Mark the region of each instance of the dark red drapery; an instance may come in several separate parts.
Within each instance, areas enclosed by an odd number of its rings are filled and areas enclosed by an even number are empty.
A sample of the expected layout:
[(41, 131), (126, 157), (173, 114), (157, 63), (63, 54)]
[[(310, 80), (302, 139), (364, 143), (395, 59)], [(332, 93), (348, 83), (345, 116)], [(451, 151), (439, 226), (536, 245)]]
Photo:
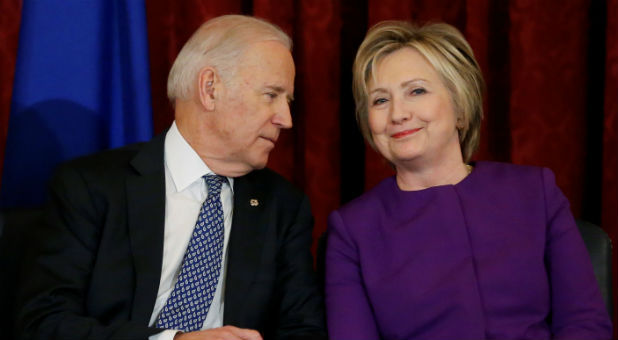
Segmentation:
[[(190, 34), (206, 19), (223, 14), (240, 13), (257, 15), (276, 23), (292, 36), (297, 70), (295, 101), (293, 105), (294, 128), (283, 135), (271, 157), (270, 166), (305, 190), (310, 197), (316, 220), (315, 236), (325, 231), (327, 214), (393, 172), (376, 153), (366, 147), (356, 127), (351, 89), (351, 66), (356, 50), (368, 27), (381, 20), (398, 19), (421, 21), (445, 21), (458, 27), (467, 37), (482, 68), (487, 84), (481, 147), (475, 158), (547, 166), (555, 172), (558, 184), (569, 199), (575, 216), (601, 225), (617, 245), (618, 236), (618, 0), (595, 1), (587, 0), (558, 1), (422, 0), (311, 0), (282, 1), (268, 0), (212, 0), (156, 1), (147, 1), (147, 10), (155, 133), (162, 132), (174, 118), (165, 94), (167, 73), (177, 53)], [(0, 167), (1, 172), (7, 130), (21, 7), (20, 1), (0, 0)], [(617, 251), (614, 251), (614, 283), (616, 279)]]

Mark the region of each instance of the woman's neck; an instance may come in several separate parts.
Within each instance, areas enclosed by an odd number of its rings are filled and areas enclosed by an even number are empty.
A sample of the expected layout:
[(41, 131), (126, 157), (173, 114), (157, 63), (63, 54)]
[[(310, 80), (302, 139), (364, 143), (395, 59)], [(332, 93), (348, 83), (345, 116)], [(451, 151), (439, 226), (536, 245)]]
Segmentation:
[(418, 161), (396, 167), (397, 172), (396, 177), (398, 187), (404, 191), (412, 191), (421, 190), (436, 186), (445, 185), (451, 185), (456, 184), (463, 180), (469, 173), (469, 169), (461, 157), (453, 157), (448, 161), (441, 161), (432, 163), (428, 162), (422, 162)]

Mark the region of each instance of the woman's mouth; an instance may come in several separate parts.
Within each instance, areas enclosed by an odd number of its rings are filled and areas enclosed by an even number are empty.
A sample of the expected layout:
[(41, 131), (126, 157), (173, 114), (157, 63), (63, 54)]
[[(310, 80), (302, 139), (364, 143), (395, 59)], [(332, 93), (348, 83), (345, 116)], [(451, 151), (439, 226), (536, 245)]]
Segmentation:
[(392, 138), (401, 138), (415, 133), (422, 129), (423, 128), (414, 128), (416, 129), (412, 129), (401, 131), (391, 135)]

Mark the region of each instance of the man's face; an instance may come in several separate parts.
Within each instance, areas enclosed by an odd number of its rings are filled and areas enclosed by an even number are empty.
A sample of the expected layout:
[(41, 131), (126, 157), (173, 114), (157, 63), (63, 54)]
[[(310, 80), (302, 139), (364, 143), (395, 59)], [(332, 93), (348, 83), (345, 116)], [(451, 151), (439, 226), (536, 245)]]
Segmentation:
[(292, 122), (289, 104), (293, 96), (295, 69), (291, 53), (283, 44), (275, 41), (257, 42), (248, 47), (240, 58), (240, 62), (234, 77), (224, 89), (223, 94), (216, 104), (216, 113), (209, 122), (210, 130), (215, 136), (222, 148), (220, 154), (225, 162), (236, 164), (248, 172), (255, 169), (260, 169), (266, 166), (269, 154), (273, 148), (279, 136), (280, 130), (292, 127)]

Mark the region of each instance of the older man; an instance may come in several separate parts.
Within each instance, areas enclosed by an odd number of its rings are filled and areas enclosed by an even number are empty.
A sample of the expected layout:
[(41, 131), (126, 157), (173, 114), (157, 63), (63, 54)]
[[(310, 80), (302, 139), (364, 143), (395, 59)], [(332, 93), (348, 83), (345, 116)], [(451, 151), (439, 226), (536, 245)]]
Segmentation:
[(31, 338), (65, 338), (240, 339), (324, 337), (323, 308), (314, 278), (310, 248), (313, 221), (307, 197), (274, 172), (264, 168), (281, 130), (292, 127), (289, 104), (292, 99), (295, 73), (289, 37), (278, 28), (262, 20), (244, 16), (232, 15), (213, 19), (202, 25), (184, 46), (173, 65), (168, 82), (168, 94), (175, 107), (175, 121), (167, 132), (147, 143), (130, 146), (75, 160), (61, 166), (51, 184), (51, 201), (45, 227), (38, 231), (37, 253), (23, 290), (23, 307), (20, 317), (24, 336)]

